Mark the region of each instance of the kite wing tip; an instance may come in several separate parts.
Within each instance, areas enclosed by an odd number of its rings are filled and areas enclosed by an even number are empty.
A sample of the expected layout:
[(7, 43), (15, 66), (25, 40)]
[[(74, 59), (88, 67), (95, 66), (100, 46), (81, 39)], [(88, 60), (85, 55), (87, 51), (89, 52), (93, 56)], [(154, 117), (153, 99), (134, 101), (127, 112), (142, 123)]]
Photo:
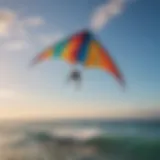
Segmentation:
[(121, 86), (124, 91), (126, 90), (126, 83), (124, 79), (124, 78), (121, 77), (119, 80), (119, 82)]
[(30, 62), (29, 67), (30, 68), (34, 67), (37, 63), (38, 63), (37, 58), (35, 58)]

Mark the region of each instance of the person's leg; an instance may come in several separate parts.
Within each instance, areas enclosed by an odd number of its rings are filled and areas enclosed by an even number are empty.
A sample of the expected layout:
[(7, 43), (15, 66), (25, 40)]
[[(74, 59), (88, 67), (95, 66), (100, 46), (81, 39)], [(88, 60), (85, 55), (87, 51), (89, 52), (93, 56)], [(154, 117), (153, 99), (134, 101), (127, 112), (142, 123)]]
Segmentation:
[(76, 85), (76, 89), (80, 89), (81, 87), (81, 79), (78, 79), (75, 81)]

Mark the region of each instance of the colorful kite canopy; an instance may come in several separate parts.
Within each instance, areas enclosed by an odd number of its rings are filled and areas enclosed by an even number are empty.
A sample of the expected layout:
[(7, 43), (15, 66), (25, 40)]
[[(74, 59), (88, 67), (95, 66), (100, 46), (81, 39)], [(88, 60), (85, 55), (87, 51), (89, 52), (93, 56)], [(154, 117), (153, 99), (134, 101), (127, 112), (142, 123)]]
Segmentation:
[(41, 61), (48, 60), (54, 58), (59, 58), (64, 60), (72, 64), (80, 64), (88, 68), (98, 68), (106, 71), (111, 73), (121, 84), (124, 84), (124, 82), (121, 74), (116, 65), (111, 58), (107, 50), (104, 49), (101, 44), (97, 41), (93, 35), (93, 34), (88, 31), (84, 31), (77, 33), (54, 45), (49, 47), (46, 49), (34, 59), (33, 64), (35, 64)]

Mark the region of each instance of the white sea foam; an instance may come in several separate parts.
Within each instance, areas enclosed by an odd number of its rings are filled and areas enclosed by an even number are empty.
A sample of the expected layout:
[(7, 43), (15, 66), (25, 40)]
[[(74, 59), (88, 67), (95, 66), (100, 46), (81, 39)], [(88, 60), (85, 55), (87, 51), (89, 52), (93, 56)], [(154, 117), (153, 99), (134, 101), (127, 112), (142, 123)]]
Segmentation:
[(96, 128), (87, 128), (89, 129), (83, 128), (79, 128), (81, 129), (75, 128), (70, 128), (66, 129), (68, 128), (62, 129), (64, 128), (58, 128), (60, 129), (56, 129), (54, 130), (54, 134), (55, 134), (59, 136), (66, 137), (78, 138), (77, 139), (85, 140), (87, 139), (98, 135), (101, 134), (101, 130)]

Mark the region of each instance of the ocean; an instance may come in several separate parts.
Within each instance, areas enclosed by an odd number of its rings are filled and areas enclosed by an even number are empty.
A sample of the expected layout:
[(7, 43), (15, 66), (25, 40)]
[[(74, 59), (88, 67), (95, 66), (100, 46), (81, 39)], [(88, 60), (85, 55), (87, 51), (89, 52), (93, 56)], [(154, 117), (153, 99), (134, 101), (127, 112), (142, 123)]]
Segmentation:
[[(98, 159), (121, 160), (160, 160), (160, 120), (121, 120), (110, 120), (98, 119), (86, 120), (64, 119), (66, 120), (34, 121), (30, 122), (16, 121), (2, 121), (0, 124), (0, 160), (49, 160), (53, 159), (57, 160), (70, 159)], [(67, 150), (71, 147), (73, 140), (74, 142), (74, 148), (72, 145), (72, 152)], [(89, 149), (91, 151), (86, 154)]]

